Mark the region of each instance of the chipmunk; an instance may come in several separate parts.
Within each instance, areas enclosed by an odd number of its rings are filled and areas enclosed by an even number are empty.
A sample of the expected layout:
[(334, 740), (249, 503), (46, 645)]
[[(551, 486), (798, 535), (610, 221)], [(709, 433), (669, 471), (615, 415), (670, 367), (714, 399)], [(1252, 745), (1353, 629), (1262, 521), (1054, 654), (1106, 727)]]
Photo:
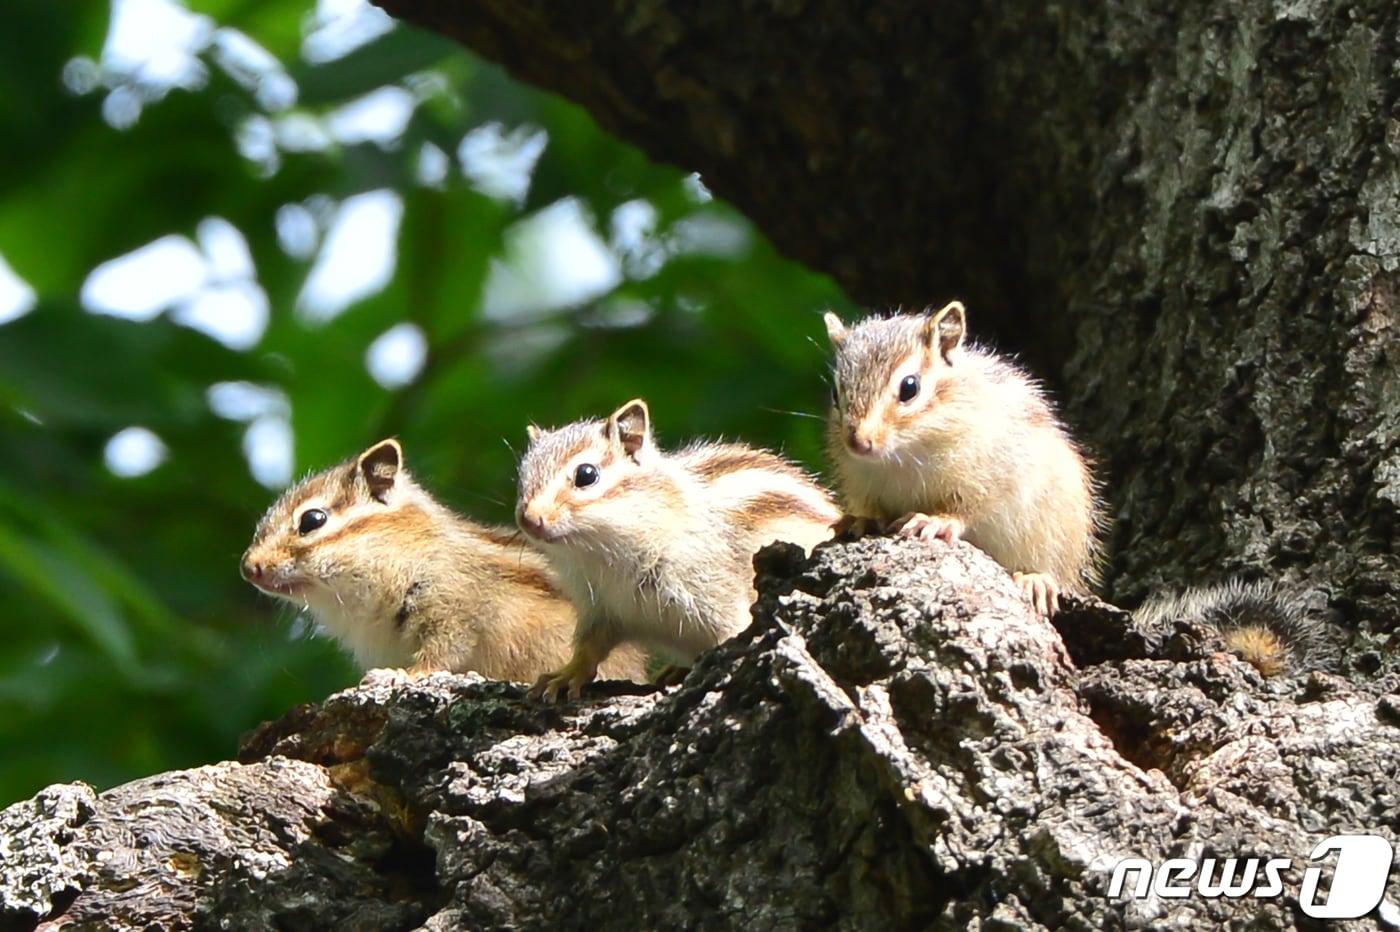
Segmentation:
[(1267, 677), (1317, 670), (1336, 670), (1340, 656), (1339, 633), (1331, 624), (1309, 613), (1297, 596), (1271, 581), (1248, 583), (1232, 580), (1222, 584), (1149, 599), (1133, 616), (1146, 627), (1155, 627), (1177, 618), (1193, 621), (1218, 633), (1229, 650)]
[(1013, 362), (965, 341), (965, 309), (955, 300), (936, 312), (869, 319), (849, 329), (830, 311), (824, 321), (835, 352), (833, 404), (826, 437), (849, 527), (857, 533), (878, 530), (954, 543), (964, 537), (1009, 570), (1042, 615), (1056, 610), (1060, 591), (1083, 593), (1097, 583), (1103, 508), (1089, 462), (1061, 423), (1038, 384)]
[[(1091, 463), (1057, 417), (1037, 383), (1011, 361), (965, 341), (965, 308), (957, 300), (934, 312), (869, 319), (849, 329), (829, 311), (823, 319), (835, 351), (834, 394), (827, 439), (847, 517), (843, 523), (858, 534), (874, 530), (955, 542), (964, 537), (1011, 571), (1038, 611), (1047, 615), (1057, 610), (1060, 592), (1083, 594), (1099, 583), (1100, 535), (1106, 519)], [(1329, 625), (1314, 619), (1275, 585), (1231, 583), (1153, 599), (1137, 615), (1150, 624), (1185, 616), (1219, 632), (1230, 649), (1266, 675), (1330, 665)]]
[[(529, 682), (567, 662), (576, 618), (545, 561), (511, 531), (477, 525), (440, 504), (405, 471), (401, 444), (391, 439), (379, 442), (355, 458), (307, 478), (286, 492), (264, 515), (241, 562), (242, 576), (260, 590), (304, 607), (366, 668), (402, 667), (415, 676), (434, 671), (477, 672), (491, 678)], [(603, 674), (644, 681), (646, 657), (634, 648), (615, 652)]]
[(553, 701), (565, 687), (576, 698), (600, 664), (622, 641), (640, 642), (679, 664), (689, 665), (696, 656), (747, 627), (755, 595), (752, 556), (773, 541), (789, 541), (808, 549), (829, 538), (840, 513), (826, 492), (802, 471), (775, 454), (738, 444), (700, 443), (669, 453), (655, 446), (648, 406), (633, 399), (604, 420), (584, 420), (553, 430), (529, 429), (530, 444), (521, 461), (517, 523), (552, 563), (579, 613), (570, 663), (538, 680), (531, 694)]

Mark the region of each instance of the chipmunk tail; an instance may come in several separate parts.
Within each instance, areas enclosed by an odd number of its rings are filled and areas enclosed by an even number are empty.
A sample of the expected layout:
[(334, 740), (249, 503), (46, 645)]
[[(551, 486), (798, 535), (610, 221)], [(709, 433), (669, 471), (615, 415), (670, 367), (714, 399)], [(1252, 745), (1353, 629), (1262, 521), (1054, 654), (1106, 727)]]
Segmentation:
[(1134, 616), (1142, 625), (1159, 625), (1175, 619), (1187, 619), (1217, 632), (1232, 653), (1254, 666), (1265, 677), (1296, 674), (1314, 670), (1335, 670), (1339, 661), (1340, 634), (1331, 624), (1309, 612), (1297, 594), (1271, 581), (1248, 583), (1234, 580), (1222, 584), (1188, 590), (1179, 594), (1151, 598)]

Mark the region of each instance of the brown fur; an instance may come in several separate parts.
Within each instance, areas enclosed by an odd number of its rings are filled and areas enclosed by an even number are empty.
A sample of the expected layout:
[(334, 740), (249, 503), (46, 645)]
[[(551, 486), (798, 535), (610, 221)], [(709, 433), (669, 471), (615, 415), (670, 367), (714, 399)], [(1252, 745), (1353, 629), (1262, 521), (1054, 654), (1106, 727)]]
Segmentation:
[[(475, 524), (439, 504), (392, 459), (387, 465), (381, 455), (374, 464), (376, 481), (388, 483), (383, 502), (374, 497), (355, 459), (310, 477), (286, 493), (264, 516), (243, 562), (246, 576), (280, 597), (305, 607), (367, 667), (391, 666), (426, 671), (477, 672), (492, 678), (531, 681), (568, 661), (575, 617), (544, 560), (513, 533)], [(603, 672), (610, 677), (644, 680), (646, 657), (639, 649), (616, 651)], [(331, 515), (323, 527), (303, 536), (297, 528), (302, 513), (315, 506)]]
[(1228, 648), (1243, 660), (1255, 666), (1261, 674), (1267, 677), (1277, 676), (1287, 668), (1288, 649), (1276, 633), (1262, 626), (1251, 626), (1228, 631), (1222, 636)]
[(1293, 675), (1315, 670), (1337, 670), (1344, 633), (1308, 609), (1301, 592), (1268, 580), (1246, 583), (1237, 579), (1176, 594), (1157, 594), (1134, 613), (1137, 623), (1147, 629), (1162, 629), (1175, 620), (1187, 620), (1217, 633), (1230, 651), (1257, 668), (1265, 676)]
[[(421, 546), (433, 537), (433, 529), (428, 514), (420, 508), (411, 504), (406, 504), (395, 510), (369, 513), (346, 522), (333, 531), (313, 537), (303, 544), (299, 542), (288, 549), (303, 553), (325, 548), (347, 538), (357, 538), (369, 531), (381, 536), (395, 536), (403, 545), (413, 548)], [(331, 510), (344, 511), (348, 507), (343, 503)]]
[[(1059, 589), (1085, 591), (1098, 583), (1102, 508), (1090, 461), (1070, 437), (1036, 383), (1010, 361), (962, 341), (962, 306), (954, 304), (940, 312), (870, 319), (848, 329), (832, 316), (826, 321), (836, 352), (834, 375), (838, 400), (828, 421), (827, 444), (847, 514), (886, 526), (911, 514), (961, 521), (964, 538), (1022, 577), (1048, 576)], [(919, 377), (919, 390), (911, 400), (900, 401), (899, 385), (909, 374)], [(871, 444), (871, 454), (857, 454), (850, 443), (852, 434)], [(957, 320), (953, 328), (941, 324), (951, 312)]]
[(518, 560), (496, 565), (496, 569), (504, 579), (511, 583), (531, 590), (542, 595), (553, 598), (562, 596), (552, 576), (542, 568), (535, 566), (524, 566)]
[(745, 469), (775, 468), (781, 471), (790, 469), (787, 464), (767, 452), (733, 445), (719, 445), (712, 447), (698, 448), (688, 461), (688, 465), (699, 479), (707, 482), (727, 473)]
[(824, 522), (829, 527), (831, 523), (829, 512), (797, 496), (779, 491), (769, 491), (760, 493), (744, 501), (735, 509), (735, 513), (741, 523), (747, 526), (757, 526), (790, 516), (799, 516), (818, 523)]
[[(752, 559), (756, 550), (778, 539), (809, 548), (828, 537), (839, 513), (825, 492), (802, 471), (774, 454), (735, 444), (701, 444), (672, 453), (655, 448), (644, 404), (631, 401), (606, 421), (581, 421), (553, 431), (536, 431), (521, 464), (517, 518), (548, 557), (581, 615), (573, 660), (537, 688), (550, 693), (567, 686), (573, 692), (592, 677), (592, 664), (620, 642), (641, 641), (675, 662), (688, 664), (699, 654), (747, 626), (754, 593)], [(578, 487), (573, 480), (581, 463), (599, 467), (599, 478), (594, 485)]]
[(498, 546), (505, 547), (517, 546), (522, 542), (520, 531), (512, 529), (484, 526), (476, 529), (477, 534), (487, 541)]

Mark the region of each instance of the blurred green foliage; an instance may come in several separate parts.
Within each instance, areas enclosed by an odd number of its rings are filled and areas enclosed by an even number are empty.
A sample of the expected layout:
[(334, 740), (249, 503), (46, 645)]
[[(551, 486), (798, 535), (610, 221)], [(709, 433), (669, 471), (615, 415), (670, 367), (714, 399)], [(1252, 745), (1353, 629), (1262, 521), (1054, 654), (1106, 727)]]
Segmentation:
[[(480, 518), (509, 521), (517, 450), (529, 420), (552, 425), (646, 396), (665, 443), (697, 435), (746, 437), (819, 466), (819, 421), (783, 412), (820, 412), (826, 395), (819, 309), (844, 302), (830, 283), (778, 257), (742, 218), (675, 167), (658, 165), (600, 130), (579, 108), (528, 88), (438, 37), (385, 25), (352, 2), (208, 0), (183, 9), (169, 0), (23, 1), (7, 10), (0, 59), (0, 256), (23, 285), (0, 329), (0, 626), (0, 805), (56, 780), (84, 779), (102, 787), (151, 772), (230, 757), (242, 731), (354, 681), (358, 674), (336, 647), (237, 578), (237, 558), (287, 470), (276, 465), (279, 433), (289, 424), (295, 472), (323, 467), (388, 434), (402, 437), (412, 469), (445, 500)], [(117, 281), (115, 295), (168, 286), (164, 305), (96, 315), (83, 285), (99, 266), (174, 234), (186, 255), (208, 250), (209, 218), (221, 218), (241, 233), (254, 271), (232, 290), (244, 298), (204, 315), (249, 314), (248, 289), (266, 296), (267, 322), (246, 324), (242, 340), (185, 323), (175, 268)], [(403, 209), (391, 279), (334, 315), (305, 295), (345, 199), (370, 191)], [(404, 322), (426, 337), (427, 358), (405, 386), (386, 388), (366, 368), (370, 344)], [(489, 172), (492, 151), (517, 155), (545, 139), (522, 196)], [(355, 102), (388, 86), (399, 120), (357, 139)], [(148, 462), (109, 466), (113, 436), (143, 427)], [(112, 39), (123, 2), (146, 46), (122, 55)], [(359, 24), (371, 39), (328, 51), (324, 39)], [(242, 412), (217, 401), (230, 384), (261, 402)], [(173, 14), (188, 34), (172, 48), (158, 44)], [(271, 458), (257, 481), (248, 453)]]

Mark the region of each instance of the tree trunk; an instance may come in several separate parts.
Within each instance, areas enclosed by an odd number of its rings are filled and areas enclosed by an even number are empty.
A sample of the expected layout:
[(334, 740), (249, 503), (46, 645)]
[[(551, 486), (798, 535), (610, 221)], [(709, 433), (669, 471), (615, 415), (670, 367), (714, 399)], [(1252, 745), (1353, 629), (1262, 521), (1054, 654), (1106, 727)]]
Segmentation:
[[(825, 548), (809, 563), (792, 547), (764, 552), (754, 627), (702, 659), (683, 687), (669, 692), (614, 683), (581, 703), (549, 708), (524, 700), (521, 687), (440, 673), (412, 685), (384, 674), (261, 729), (247, 739), (241, 761), (154, 777), (98, 794), (80, 785), (54, 787), (0, 814), (0, 926), (38, 928), (521, 928), (960, 928), (995, 921), (1031, 928), (1257, 923), (1261, 929), (1291, 925), (1299, 917), (1301, 877), (1315, 843), (1338, 831), (1400, 835), (1400, 703), (1395, 676), (1362, 689), (1321, 673), (1288, 685), (1262, 679), (1199, 629), (1143, 630), (1103, 603), (1078, 604), (1059, 617), (1060, 632), (1033, 614), (1007, 573), (969, 545), (870, 540)], [(1289, 857), (1281, 897), (1108, 898), (1113, 865), (1125, 857), (1202, 856)], [(1400, 921), (1392, 899), (1381, 916)]]
[(1395, 297), (1400, 287), (1400, 73), (1400, 6), (1388, 1), (1246, 0), (1231, 4), (1145, 0), (1101, 4), (876, 2), (847, 4), (776, 0), (735, 3), (507, 0), (460, 4), (413, 0), (375, 0), (396, 16), (459, 39), (524, 79), (576, 99), (604, 125), (658, 157), (697, 171), (792, 256), (836, 278), (855, 299), (874, 304), (968, 300), (974, 330), (1020, 352), (1060, 391), (1070, 421), (1098, 453), (1116, 521), (1106, 596), (1130, 603), (1163, 584), (1186, 585), (1241, 571), (1305, 582), (1351, 626), (1388, 635), (1400, 624), (1400, 560), (1396, 546), (1400, 480), (1400, 354)]

